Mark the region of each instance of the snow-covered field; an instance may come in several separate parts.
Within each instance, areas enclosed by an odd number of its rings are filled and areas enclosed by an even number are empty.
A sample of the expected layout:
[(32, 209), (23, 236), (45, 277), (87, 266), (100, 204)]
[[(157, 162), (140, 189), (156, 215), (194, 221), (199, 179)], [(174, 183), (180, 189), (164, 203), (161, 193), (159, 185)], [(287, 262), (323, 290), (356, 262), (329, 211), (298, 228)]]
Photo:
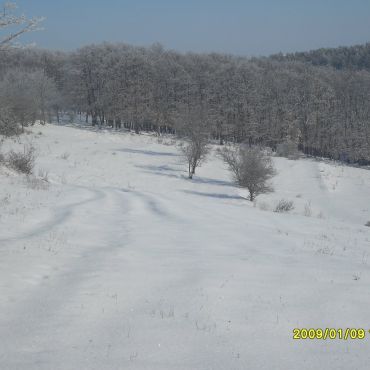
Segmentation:
[[(275, 193), (258, 197), (255, 206), (243, 198), (245, 192), (233, 186), (225, 166), (213, 153), (192, 181), (186, 178), (186, 168), (170, 138), (159, 140), (153, 136), (94, 131), (64, 126), (35, 126), (32, 134), (21, 137), (22, 143), (32, 142), (37, 149), (36, 178), (27, 178), (3, 167), (0, 168), (0, 369), (161, 369), (368, 369), (370, 362), (370, 333), (366, 340), (292, 340), (292, 328), (370, 328), (370, 227), (363, 226), (370, 218), (370, 171), (307, 159), (295, 161), (275, 157), (278, 174), (274, 180)], [(281, 198), (294, 201), (295, 209), (286, 215), (272, 211)], [(7, 141), (2, 148), (22, 148), (21, 144)], [(48, 182), (39, 179), (47, 173)]]

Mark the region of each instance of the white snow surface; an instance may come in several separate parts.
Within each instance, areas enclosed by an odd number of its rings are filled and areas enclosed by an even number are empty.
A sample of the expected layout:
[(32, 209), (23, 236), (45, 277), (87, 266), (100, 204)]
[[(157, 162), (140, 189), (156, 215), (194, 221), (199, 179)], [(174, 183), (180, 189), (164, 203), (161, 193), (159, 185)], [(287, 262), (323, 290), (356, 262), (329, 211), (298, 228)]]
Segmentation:
[[(32, 142), (37, 149), (35, 176), (26, 177), (0, 165), (0, 369), (188, 369), (370, 369), (370, 333), (365, 340), (292, 340), (292, 328), (370, 328), (370, 227), (363, 226), (370, 220), (370, 171), (312, 159), (291, 160), (274, 158), (278, 174), (274, 179), (275, 193), (259, 196), (255, 205), (245, 199), (246, 192), (234, 186), (226, 168), (213, 150), (207, 162), (199, 169), (193, 181), (186, 178), (186, 168), (172, 139), (71, 127), (50, 125), (33, 127), (30, 134), (21, 136), (20, 143), (6, 140), (2, 152)], [(272, 211), (280, 199), (293, 200), (296, 208), (288, 213), (276, 213)], [(39, 178), (48, 171), (48, 182)]]

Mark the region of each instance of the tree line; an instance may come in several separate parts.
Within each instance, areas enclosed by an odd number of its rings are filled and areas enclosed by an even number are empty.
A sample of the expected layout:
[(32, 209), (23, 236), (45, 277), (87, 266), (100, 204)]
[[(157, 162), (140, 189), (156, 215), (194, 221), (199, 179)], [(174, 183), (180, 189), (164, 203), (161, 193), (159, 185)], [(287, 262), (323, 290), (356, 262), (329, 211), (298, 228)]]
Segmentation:
[(347, 69), (354, 70), (366, 70), (370, 71), (370, 42), (362, 45), (356, 45), (347, 47), (329, 48), (322, 48), (304, 52), (300, 52), (284, 54), (281, 53), (268, 57), (273, 60), (284, 61), (296, 61), (307, 62), (317, 66), (331, 66), (339, 70)]
[(24, 127), (38, 119), (43, 122), (53, 119), (59, 120), (60, 112), (69, 112), (72, 120), (74, 114), (79, 114), (92, 125), (131, 129), (138, 133), (142, 131), (154, 131), (158, 133), (198, 134), (216, 140), (221, 143), (232, 142), (267, 146), (275, 150), (280, 143), (290, 142), (307, 154), (326, 157), (354, 163), (370, 164), (370, 71), (359, 68), (336, 68), (332, 65), (315, 65), (307, 60), (292, 57), (248, 58), (214, 53), (210, 54), (180, 53), (164, 49), (159, 43), (148, 47), (136, 47), (124, 44), (104, 44), (90, 45), (72, 52), (65, 52), (31, 49), (13, 49), (0, 50), (0, 128), (4, 121), (18, 122)]

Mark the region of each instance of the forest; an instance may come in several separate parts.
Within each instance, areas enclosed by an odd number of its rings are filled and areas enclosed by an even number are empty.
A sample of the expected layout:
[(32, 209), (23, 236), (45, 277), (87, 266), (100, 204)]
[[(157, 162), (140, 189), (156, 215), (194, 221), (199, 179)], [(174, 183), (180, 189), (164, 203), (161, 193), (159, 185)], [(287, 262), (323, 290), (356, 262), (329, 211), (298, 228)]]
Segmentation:
[(20, 125), (19, 129), (32, 124), (38, 119), (43, 123), (54, 120), (59, 121), (61, 113), (67, 113), (72, 123), (78, 115), (86, 122), (99, 127), (107, 126), (134, 130), (137, 134), (141, 131), (153, 131), (159, 134), (180, 132), (193, 128), (222, 144), (226, 142), (245, 142), (251, 145), (261, 145), (275, 149), (281, 143), (289, 142), (308, 155), (324, 157), (362, 165), (370, 164), (370, 63), (370, 45), (349, 48), (323, 49), (311, 52), (256, 58), (251, 58), (213, 53), (209, 54), (181, 53), (166, 49), (158, 43), (148, 47), (139, 47), (122, 44), (104, 43), (86, 46), (72, 52), (55, 51), (32, 48), (10, 48), (1, 50), (0, 67), (0, 128), (3, 132), (16, 126), (8, 123), (14, 122)]

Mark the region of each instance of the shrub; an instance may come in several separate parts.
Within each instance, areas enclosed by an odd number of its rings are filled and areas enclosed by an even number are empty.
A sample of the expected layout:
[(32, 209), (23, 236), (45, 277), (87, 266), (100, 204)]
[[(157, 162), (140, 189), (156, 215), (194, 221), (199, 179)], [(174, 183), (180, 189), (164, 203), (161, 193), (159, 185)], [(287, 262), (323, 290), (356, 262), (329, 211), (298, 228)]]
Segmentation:
[(35, 161), (35, 150), (33, 146), (25, 146), (23, 152), (16, 152), (12, 151), (8, 153), (7, 158), (7, 162), (10, 167), (17, 171), (28, 175), (32, 173), (34, 167)]
[(68, 160), (69, 156), (70, 158), (70, 153), (68, 152), (64, 152), (60, 157), (61, 159)]
[(365, 226), (370, 227), (370, 221), (367, 221), (365, 224)]
[(294, 209), (294, 205), (293, 201), (289, 201), (282, 199), (281, 199), (276, 206), (273, 212), (282, 213), (288, 212)]
[(41, 168), (38, 171), (38, 175), (40, 179), (46, 182), (50, 181), (49, 180), (48, 177), (49, 172), (48, 171)]

